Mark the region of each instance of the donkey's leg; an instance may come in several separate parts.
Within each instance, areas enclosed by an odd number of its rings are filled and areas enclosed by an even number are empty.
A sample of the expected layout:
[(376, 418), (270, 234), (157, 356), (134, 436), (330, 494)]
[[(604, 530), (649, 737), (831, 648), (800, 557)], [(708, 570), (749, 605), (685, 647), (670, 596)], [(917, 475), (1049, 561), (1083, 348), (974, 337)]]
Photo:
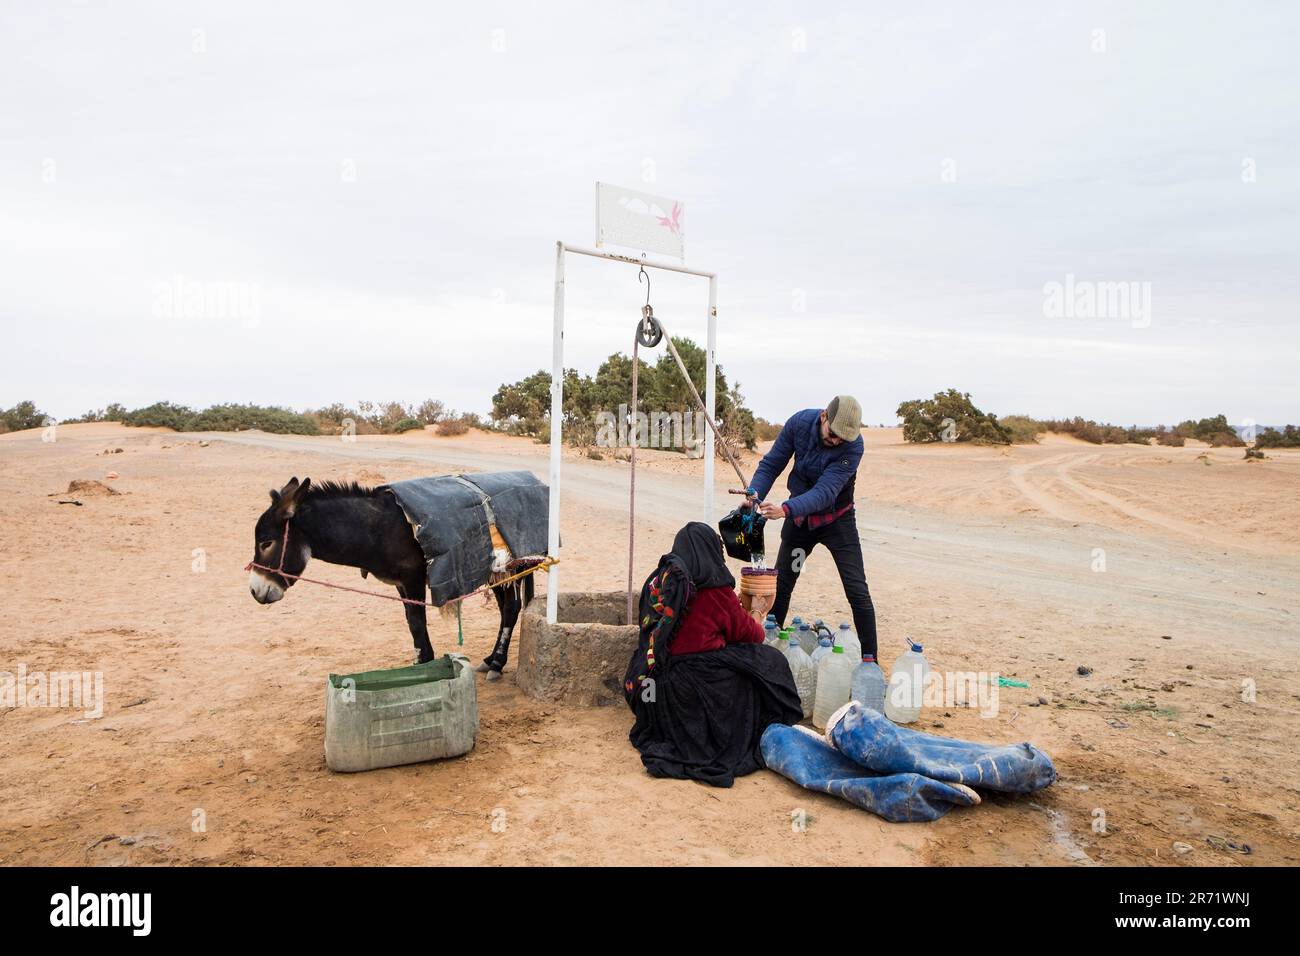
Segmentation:
[[(497, 641), (491, 654), (473, 669), (478, 673), (486, 673), (488, 681), (500, 679), (500, 674), (505, 662), (505, 653), (501, 651), (501, 632), (499, 627)], [(507, 611), (507, 601), (506, 588), (500, 587), (493, 587), (491, 591), (498, 605), (501, 620), (504, 621)]]
[(487, 680), (498, 680), (508, 659), (509, 647), (522, 605), (521, 585), (517, 582), (493, 589), (497, 599), (501, 614), (498, 636), (493, 652), (484, 662), (488, 667)]
[[(425, 604), (419, 604), (404, 604), (406, 619), (417, 654), (415, 663), (424, 663), (433, 659), (434, 651), (428, 634)], [(397, 586), (399, 594), (405, 599), (423, 602), (425, 597), (425, 581), (422, 575), (413, 576)]]

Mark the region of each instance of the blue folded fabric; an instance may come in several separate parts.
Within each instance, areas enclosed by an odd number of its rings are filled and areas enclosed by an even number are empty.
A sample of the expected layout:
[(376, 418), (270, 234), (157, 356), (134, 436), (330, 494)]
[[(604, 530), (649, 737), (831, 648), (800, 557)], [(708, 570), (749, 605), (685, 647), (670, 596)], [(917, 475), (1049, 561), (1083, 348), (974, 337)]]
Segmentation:
[(806, 729), (774, 724), (768, 727), (760, 741), (761, 753), (766, 766), (806, 788), (834, 795), (893, 822), (939, 819), (955, 806), (973, 806), (981, 801), (973, 787), (1006, 792), (1029, 793), (1052, 784), (1057, 775), (1048, 755), (1027, 743), (1008, 745), (981, 744), (939, 737), (895, 725), (879, 713), (853, 702), (831, 720), (830, 742)]
[(765, 731), (760, 744), (766, 766), (807, 789), (831, 794), (893, 822), (902, 822), (937, 819), (956, 806), (970, 806), (978, 803), (980, 798), (971, 788), (946, 783), (913, 773), (879, 775), (865, 769), (836, 750), (821, 738), (800, 728), (774, 724)]
[(1050, 785), (1056, 778), (1056, 771), (1048, 755), (1027, 742), (1009, 745), (983, 744), (936, 736), (897, 725), (878, 712), (853, 701), (836, 723), (832, 717), (830, 740), (837, 750), (861, 766), (883, 773), (914, 772), (938, 780), (999, 792), (1030, 793)]

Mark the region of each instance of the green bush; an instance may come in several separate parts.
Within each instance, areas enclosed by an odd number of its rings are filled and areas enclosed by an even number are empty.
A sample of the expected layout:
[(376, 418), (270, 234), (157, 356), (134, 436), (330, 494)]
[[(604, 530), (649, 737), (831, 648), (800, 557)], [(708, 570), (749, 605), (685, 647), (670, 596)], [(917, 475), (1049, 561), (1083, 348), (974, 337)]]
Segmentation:
[(1000, 424), (1010, 433), (1012, 442), (1018, 444), (1038, 443), (1038, 434), (1046, 430), (1042, 423), (1028, 416), (1012, 415), (1000, 418)]
[(1266, 448), (1285, 448), (1300, 447), (1300, 428), (1294, 425), (1287, 424), (1281, 432), (1274, 428), (1270, 427), (1265, 428), (1258, 433), (1255, 440), (1255, 448), (1259, 449)]
[[(566, 369), (563, 393), (563, 430), (567, 444), (581, 447), (594, 443), (599, 430), (597, 415), (604, 412), (617, 418), (620, 405), (630, 405), (632, 359), (621, 353), (612, 354), (601, 364), (594, 377), (582, 375), (576, 369)], [(515, 383), (502, 384), (492, 398), (491, 418), (496, 428), (511, 434), (530, 436), (543, 443), (549, 443), (551, 374), (541, 369)], [(642, 360), (637, 368), (639, 410), (694, 416), (697, 407), (675, 361), (665, 347), (653, 367)], [(751, 449), (755, 446), (755, 422), (751, 410), (744, 406), (738, 383), (729, 386), (721, 366), (715, 365), (716, 420), (724, 436), (732, 443)], [(699, 393), (703, 396), (706, 362), (705, 351), (689, 339), (676, 337), (672, 340)]]
[(424, 427), (422, 421), (416, 418), (408, 417), (397, 421), (393, 423), (389, 430), (392, 433), (398, 434), (413, 430), (418, 430)]
[(0, 432), (24, 430), (34, 428), (44, 427), (49, 416), (42, 412), (30, 401), (21, 401), (11, 408), (0, 412)]
[(1008, 444), (1013, 440), (1010, 431), (1002, 426), (995, 416), (982, 412), (972, 402), (969, 394), (950, 389), (946, 392), (936, 393), (932, 399), (920, 399), (901, 403), (895, 413), (903, 420), (903, 434), (906, 441), (924, 443), (940, 441), (973, 442), (983, 444)]

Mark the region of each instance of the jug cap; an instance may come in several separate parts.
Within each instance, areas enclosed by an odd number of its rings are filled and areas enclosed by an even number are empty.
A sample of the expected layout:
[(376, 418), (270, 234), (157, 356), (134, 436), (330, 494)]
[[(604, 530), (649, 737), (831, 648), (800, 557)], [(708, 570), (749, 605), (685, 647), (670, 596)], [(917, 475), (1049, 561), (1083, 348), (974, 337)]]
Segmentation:
[(846, 622), (842, 622), (839, 626), (841, 630), (842, 629), (850, 629), (850, 624)]
[(841, 654), (845, 651), (842, 645), (833, 645), (832, 648), (832, 653)]

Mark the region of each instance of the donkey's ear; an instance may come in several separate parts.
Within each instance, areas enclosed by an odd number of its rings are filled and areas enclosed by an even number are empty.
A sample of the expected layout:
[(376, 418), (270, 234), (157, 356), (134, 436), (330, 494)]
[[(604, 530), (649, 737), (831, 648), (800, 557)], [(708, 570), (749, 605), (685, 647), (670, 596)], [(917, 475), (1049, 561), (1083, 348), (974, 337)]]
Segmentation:
[(300, 484), (295, 476), (282, 492), (276, 506), (278, 515), (287, 520), (293, 517), (299, 504), (303, 500), (310, 485), (310, 478), (304, 479)]
[(281, 498), (281, 494), (278, 490), (274, 489), (270, 489), (269, 494), (273, 504), (278, 504)]

